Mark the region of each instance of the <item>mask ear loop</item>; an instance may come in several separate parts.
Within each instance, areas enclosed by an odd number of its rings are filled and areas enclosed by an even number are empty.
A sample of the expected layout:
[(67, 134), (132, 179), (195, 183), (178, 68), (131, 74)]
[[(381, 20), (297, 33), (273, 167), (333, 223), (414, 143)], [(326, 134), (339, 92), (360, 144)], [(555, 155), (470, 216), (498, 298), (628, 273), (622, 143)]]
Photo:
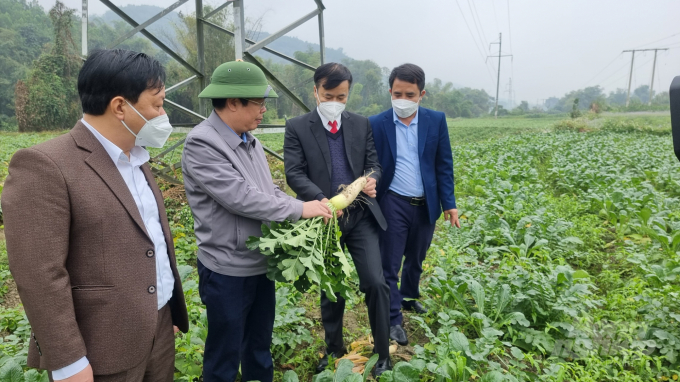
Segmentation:
[(139, 111), (126, 100), (125, 101), (140, 117), (147, 123), (149, 122)]
[[(124, 101), (142, 118), (147, 124), (148, 122), (148, 120), (142, 116), (143, 115), (126, 100)], [(128, 131), (136, 138), (137, 136), (127, 125), (122, 119), (121, 122)]]

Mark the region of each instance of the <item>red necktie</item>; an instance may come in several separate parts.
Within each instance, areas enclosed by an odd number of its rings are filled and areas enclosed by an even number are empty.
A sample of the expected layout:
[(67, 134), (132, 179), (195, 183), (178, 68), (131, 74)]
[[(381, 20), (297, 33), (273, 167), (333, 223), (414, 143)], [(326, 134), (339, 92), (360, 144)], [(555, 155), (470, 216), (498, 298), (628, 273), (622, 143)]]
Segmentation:
[(338, 130), (337, 125), (337, 121), (334, 121), (330, 122), (329, 120), (328, 124), (332, 127), (331, 128), (330, 132), (333, 134), (337, 133)]

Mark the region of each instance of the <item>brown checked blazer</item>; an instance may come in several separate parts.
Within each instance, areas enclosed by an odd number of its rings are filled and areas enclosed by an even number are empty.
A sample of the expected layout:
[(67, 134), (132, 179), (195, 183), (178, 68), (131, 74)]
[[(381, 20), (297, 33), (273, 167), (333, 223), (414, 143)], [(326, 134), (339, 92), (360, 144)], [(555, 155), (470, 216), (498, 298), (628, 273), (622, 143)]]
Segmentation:
[[(47, 142), (17, 152), (12, 159), (1, 199), (9, 264), (33, 332), (30, 341), (28, 366), (57, 371), (87, 355), (95, 374), (113, 374), (132, 368), (140, 363), (151, 351), (158, 319), (157, 298), (155, 291), (156, 277), (154, 245), (148, 235), (134, 200), (117, 168), (99, 140), (79, 121), (70, 132)], [(169, 303), (174, 324), (184, 332), (188, 330), (187, 312), (175, 258), (173, 243), (161, 193), (146, 163), (142, 169), (156, 198), (175, 281), (173, 295)]]

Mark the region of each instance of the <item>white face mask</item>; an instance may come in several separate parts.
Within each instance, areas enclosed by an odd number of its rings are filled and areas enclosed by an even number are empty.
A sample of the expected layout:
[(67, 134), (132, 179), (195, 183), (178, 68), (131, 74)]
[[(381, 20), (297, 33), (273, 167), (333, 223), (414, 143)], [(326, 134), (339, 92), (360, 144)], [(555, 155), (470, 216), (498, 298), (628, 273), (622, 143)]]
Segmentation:
[(318, 108), (321, 114), (330, 121), (336, 121), (344, 110), (346, 105), (344, 103), (331, 101), (332, 102), (321, 102), (318, 96), (318, 92), (314, 94), (319, 102)]
[(160, 115), (150, 120), (146, 120), (142, 114), (127, 101), (126, 102), (146, 123), (136, 135), (123, 121), (121, 121), (130, 133), (136, 137), (135, 146), (142, 146), (158, 148), (163, 147), (173, 130), (172, 126), (169, 122), (169, 117), (165, 114)]
[(394, 110), (398, 117), (403, 118), (407, 118), (413, 115), (417, 111), (419, 106), (420, 98), (418, 102), (414, 102), (409, 100), (403, 99), (392, 99), (392, 105)]

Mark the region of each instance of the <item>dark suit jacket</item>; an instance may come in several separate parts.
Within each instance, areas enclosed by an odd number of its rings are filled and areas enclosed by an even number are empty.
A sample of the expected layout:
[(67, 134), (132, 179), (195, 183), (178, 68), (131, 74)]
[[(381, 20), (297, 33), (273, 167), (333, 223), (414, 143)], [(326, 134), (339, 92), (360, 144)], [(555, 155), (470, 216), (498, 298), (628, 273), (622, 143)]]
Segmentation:
[[(56, 371), (87, 355), (95, 374), (113, 374), (135, 367), (150, 353), (156, 331), (158, 315), (157, 294), (149, 292), (149, 287), (156, 284), (155, 256), (148, 256), (148, 251), (154, 249), (132, 195), (115, 165), (99, 140), (79, 121), (69, 133), (33, 147), (20, 150), (12, 157), (2, 196), (6, 241), (10, 267), (33, 332), (30, 342), (28, 366)], [(141, 167), (156, 198), (175, 281), (173, 296), (169, 302), (174, 324), (184, 332), (188, 331), (188, 320), (181, 282), (176, 266), (174, 247), (161, 193), (147, 164)]]
[[(302, 201), (313, 201), (319, 193), (330, 198), (333, 194), (331, 187), (331, 172), (330, 151), (326, 134), (319, 115), (316, 109), (309, 113), (286, 121), (286, 129), (284, 141), (284, 160), (287, 183)], [(355, 179), (373, 171), (372, 177), (380, 184), (381, 168), (377, 158), (370, 125), (365, 117), (347, 112), (343, 112), (341, 128), (348, 159)], [(362, 194), (369, 202), (369, 208), (383, 230), (387, 228), (387, 224), (376, 200)]]
[[(434, 224), (444, 210), (456, 208), (456, 203), (454, 193), (454, 179), (452, 153), (445, 114), (425, 108), (419, 106), (418, 117), (418, 147), (420, 166), (430, 222)], [(378, 158), (383, 170), (383, 181), (378, 185), (377, 196), (378, 201), (388, 191), (394, 176), (397, 152), (396, 131), (393, 109), (389, 110), (369, 118), (373, 131)]]

